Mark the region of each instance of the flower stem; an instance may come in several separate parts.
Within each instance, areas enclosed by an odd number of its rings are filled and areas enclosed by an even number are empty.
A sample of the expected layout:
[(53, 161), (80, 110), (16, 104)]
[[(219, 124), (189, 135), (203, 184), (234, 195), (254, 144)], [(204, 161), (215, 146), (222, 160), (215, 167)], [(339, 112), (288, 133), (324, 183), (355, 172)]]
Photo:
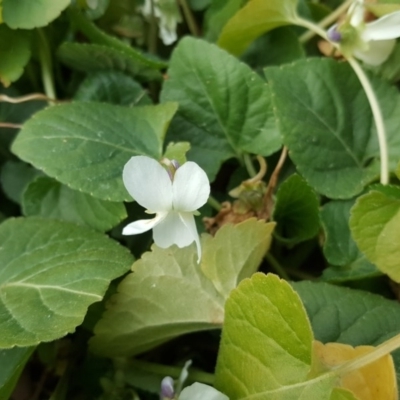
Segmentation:
[(212, 195), (210, 195), (207, 202), (209, 205), (217, 211), (220, 211), (222, 207), (221, 203), (216, 200)]
[(384, 185), (388, 184), (389, 180), (389, 160), (387, 142), (386, 137), (385, 126), (381, 110), (373, 88), (366, 74), (358, 62), (353, 57), (349, 57), (347, 60), (356, 74), (364, 90), (370, 105), (374, 119), (376, 127), (380, 151), (381, 165), (380, 182)]
[(340, 373), (341, 376), (349, 372), (359, 369), (376, 361), (395, 350), (400, 348), (400, 335), (397, 335), (392, 338), (379, 345), (373, 350), (371, 352), (343, 364), (342, 364), (335, 369), (335, 371)]
[[(354, 0), (347, 0), (344, 2), (337, 8), (331, 13), (323, 19), (317, 24), (315, 25), (321, 28), (325, 28), (332, 24), (337, 20), (340, 15), (344, 13)], [(304, 43), (314, 37), (317, 33), (314, 29), (310, 29), (298, 38), (300, 43)]]
[(54, 81), (51, 55), (48, 41), (42, 29), (37, 30), (38, 35), (39, 49), (39, 55), (41, 68), (42, 80), (45, 93), (48, 98), (51, 99), (49, 103), (51, 104), (51, 100), (56, 99), (56, 94), (54, 85)]
[[(170, 376), (176, 379), (179, 378), (182, 368), (178, 367), (162, 365), (139, 360), (133, 360), (130, 364), (135, 367), (143, 371), (155, 373), (159, 375), (166, 376)], [(189, 373), (189, 378), (192, 382), (196, 381), (212, 385), (214, 381), (214, 375), (206, 372), (190, 368)]]
[[(376, 127), (380, 151), (381, 167), (380, 178), (380, 182), (384, 185), (389, 182), (389, 161), (387, 142), (384, 122), (381, 110), (373, 88), (366, 74), (358, 62), (352, 57), (346, 57), (347, 60), (357, 76), (364, 90), (371, 108)], [(309, 21), (299, 18), (297, 18), (295, 23), (301, 26), (306, 27), (325, 39), (326, 39), (326, 32), (316, 25)], [(332, 44), (336, 47), (338, 45)]]
[(192, 35), (197, 37), (200, 36), (199, 28), (198, 27), (192, 12), (186, 0), (178, 0), (182, 8), (187, 25)]
[(251, 176), (249, 177), (253, 177), (257, 175), (257, 171), (255, 169), (250, 156), (248, 153), (244, 153), (243, 156), (243, 160), (248, 173)]

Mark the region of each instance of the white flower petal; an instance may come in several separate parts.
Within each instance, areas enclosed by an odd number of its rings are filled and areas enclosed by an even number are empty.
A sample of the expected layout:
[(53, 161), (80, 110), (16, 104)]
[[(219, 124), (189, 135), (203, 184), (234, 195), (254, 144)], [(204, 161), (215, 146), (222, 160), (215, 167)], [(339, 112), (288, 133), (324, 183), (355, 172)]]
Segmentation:
[(210, 194), (210, 186), (208, 178), (205, 172), (194, 162), (187, 162), (178, 168), (175, 174), (172, 187), (173, 193), (173, 206), (175, 211), (191, 212), (196, 210), (205, 204)]
[(201, 245), (200, 240), (195, 222), (195, 220), (193, 214), (189, 213), (180, 213), (179, 215), (182, 221), (185, 225), (187, 229), (191, 232), (192, 237), (193, 237), (196, 244), (197, 251), (198, 257), (197, 261), (199, 264), (201, 257)]
[(362, 33), (362, 39), (366, 41), (375, 40), (382, 40), (395, 39), (400, 37), (400, 10), (386, 15), (382, 17), (375, 21), (366, 24), (365, 28)]
[(130, 195), (142, 206), (153, 212), (164, 211), (168, 211), (172, 209), (172, 182), (166, 170), (154, 159), (144, 156), (133, 156), (126, 164), (123, 171), (123, 181), (126, 188)]
[(380, 41), (370, 41), (368, 44), (369, 47), (367, 51), (354, 50), (354, 56), (368, 64), (373, 66), (377, 66), (381, 64), (387, 60), (392, 52), (395, 45), (395, 40), (382, 40)]
[(363, 23), (364, 19), (364, 8), (363, 1), (362, 1), (357, 0), (353, 2), (349, 8), (348, 13), (351, 17), (350, 19), (350, 23), (353, 27), (357, 27)]
[(190, 245), (195, 239), (191, 230), (186, 225), (182, 220), (177, 212), (169, 212), (166, 218), (153, 229), (153, 238), (156, 245), (162, 248), (167, 248), (174, 244), (181, 248)]
[(164, 44), (165, 45), (167, 46), (172, 44), (173, 43), (177, 40), (176, 25), (173, 30), (168, 26), (162, 24), (162, 19), (161, 19), (159, 27), (159, 36)]
[(168, 213), (166, 212), (161, 212), (163, 213), (158, 213), (154, 219), (139, 220), (129, 224), (123, 229), (122, 234), (125, 235), (133, 235), (143, 233), (153, 228), (160, 223), (165, 219)]

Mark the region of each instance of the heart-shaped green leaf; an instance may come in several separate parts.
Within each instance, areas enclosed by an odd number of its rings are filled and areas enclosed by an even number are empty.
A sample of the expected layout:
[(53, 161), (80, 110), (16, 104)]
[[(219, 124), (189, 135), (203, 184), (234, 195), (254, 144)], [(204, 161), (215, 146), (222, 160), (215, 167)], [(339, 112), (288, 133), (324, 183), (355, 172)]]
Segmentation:
[(154, 106), (131, 108), (99, 103), (77, 102), (48, 108), (38, 113), (24, 125), (13, 145), (12, 149), (15, 154), (52, 177), (72, 188), (102, 199), (112, 201), (122, 201), (131, 199), (122, 182), (122, 171), (126, 162), (134, 155), (146, 155), (157, 159), (161, 157), (163, 140), (169, 123), (177, 108), (176, 104), (170, 103)]
[(32, 217), (28, 218), (9, 219), (0, 225), (0, 329), (2, 333), (0, 337), (0, 348), (9, 348), (15, 346), (31, 346), (43, 341), (50, 341), (61, 337), (73, 331), (83, 320), (89, 305), (101, 300), (111, 280), (120, 276), (128, 270), (132, 262), (132, 257), (127, 250), (104, 235), (83, 227), (65, 222)]
[(29, 0), (2, 0), (3, 15), (2, 16), (5, 23), (9, 26), (14, 29), (20, 28), (25, 29), (30, 29), (47, 25), (52, 21), (59, 16), (62, 11), (70, 5), (70, 0), (37, 0), (33, 1)]
[(190, 157), (205, 169), (212, 180), (218, 171), (222, 162), (233, 157), (241, 158), (243, 151), (267, 156), (277, 151), (281, 145), (281, 139), (276, 128), (268, 87), (262, 79), (246, 65), (214, 45), (201, 40), (187, 37), (181, 40), (173, 54), (168, 72), (168, 78), (165, 83), (161, 95), (162, 101), (179, 101), (179, 109), (171, 125), (169, 138), (175, 141), (187, 141), (191, 143)]

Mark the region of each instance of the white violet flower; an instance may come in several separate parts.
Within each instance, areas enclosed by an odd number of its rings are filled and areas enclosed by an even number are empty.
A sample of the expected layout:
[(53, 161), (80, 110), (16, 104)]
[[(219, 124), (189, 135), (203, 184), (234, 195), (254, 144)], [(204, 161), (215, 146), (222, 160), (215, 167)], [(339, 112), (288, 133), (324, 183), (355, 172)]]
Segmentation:
[(328, 39), (335, 43), (338, 43), (341, 51), (346, 57), (352, 55), (368, 64), (375, 66), (379, 65), (386, 61), (393, 50), (395, 45), (395, 39), (400, 37), (400, 11), (393, 12), (371, 22), (365, 23), (364, 18), (365, 11), (364, 2), (359, 0), (355, 0), (348, 10), (347, 17), (344, 22), (333, 26), (328, 30), (327, 35)]
[(165, 45), (170, 45), (177, 40), (177, 34), (176, 32), (178, 23), (182, 22), (182, 18), (176, 0), (145, 0), (144, 5), (142, 8), (142, 14), (148, 19), (152, 14), (152, 1), (153, 3), (154, 11), (154, 15), (159, 21), (159, 36)]
[(175, 243), (180, 248), (190, 245), (193, 241), (196, 243), (199, 263), (201, 255), (200, 241), (194, 218), (197, 209), (206, 203), (210, 193), (210, 184), (206, 174), (195, 162), (187, 162), (181, 166), (175, 161), (169, 161), (168, 171), (160, 163), (153, 159), (145, 156), (134, 156), (126, 164), (123, 171), (123, 182), (130, 195), (142, 206), (146, 208), (146, 213), (156, 214), (153, 219), (139, 220), (129, 224), (123, 229), (123, 235), (134, 235), (153, 229), (153, 238), (156, 245), (162, 248), (167, 248)]

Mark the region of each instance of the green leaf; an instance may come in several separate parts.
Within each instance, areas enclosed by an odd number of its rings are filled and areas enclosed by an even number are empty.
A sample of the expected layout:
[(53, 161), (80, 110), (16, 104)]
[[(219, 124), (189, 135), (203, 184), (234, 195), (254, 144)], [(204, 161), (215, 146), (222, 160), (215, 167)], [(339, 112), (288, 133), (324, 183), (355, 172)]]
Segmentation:
[(145, 89), (131, 77), (117, 71), (104, 71), (91, 74), (82, 82), (75, 94), (74, 99), (78, 101), (96, 101), (109, 103), (113, 104), (133, 106), (136, 105), (147, 105), (152, 103)]
[(169, 79), (165, 82), (161, 96), (162, 101), (179, 101), (179, 110), (171, 125), (171, 139), (175, 141), (189, 141), (192, 145), (188, 156), (205, 169), (211, 180), (215, 176), (222, 162), (232, 157), (241, 157), (243, 151), (267, 156), (278, 150), (281, 145), (281, 140), (276, 128), (268, 88), (264, 81), (247, 66), (214, 45), (201, 40), (187, 37), (180, 41), (173, 54), (168, 72)]
[[(379, 153), (374, 124), (370, 108), (364, 93), (354, 73), (347, 64), (325, 59), (310, 59), (303, 61), (299, 61), (288, 66), (267, 68), (266, 73), (270, 84), (279, 125), (284, 141), (297, 168), (308, 182), (319, 192), (331, 198), (345, 199), (352, 197), (361, 192), (366, 184), (378, 174), (377, 160)], [(386, 124), (391, 164), (394, 169), (393, 161), (398, 160), (400, 153), (400, 141), (399, 136), (400, 122), (397, 116), (400, 112), (400, 97), (396, 89), (392, 88), (386, 83), (375, 78), (371, 80), (379, 100)]]
[(104, 200), (117, 201), (132, 200), (122, 183), (122, 171), (126, 162), (134, 155), (146, 155), (157, 159), (161, 157), (163, 139), (170, 120), (175, 112), (177, 105), (173, 103), (154, 106), (131, 108), (99, 103), (77, 102), (48, 108), (38, 113), (24, 125), (12, 147), (12, 151), (18, 156), (67, 186)]
[(20, 204), (22, 200), (22, 195), (28, 185), (32, 181), (37, 177), (41, 175), (41, 172), (36, 170), (30, 166), (22, 162), (16, 161), (7, 161), (2, 167), (0, 175), (0, 180), (4, 191), (8, 197), (16, 203)]
[(315, 338), (323, 343), (336, 342), (347, 344), (354, 346), (363, 345), (377, 345), (400, 333), (400, 306), (398, 302), (365, 291), (346, 288), (322, 282), (316, 282), (302, 281), (291, 284), (300, 296), (306, 309), (311, 322)]
[(253, 41), (264, 33), (281, 26), (295, 23), (297, 18), (296, 11), (298, 0), (251, 0), (230, 19), (223, 29), (218, 41), (219, 46), (236, 55), (240, 55)]
[(360, 197), (354, 206), (351, 211), (350, 228), (355, 241), (360, 249), (372, 263), (376, 265), (381, 272), (388, 274), (395, 282), (400, 282), (400, 267), (399, 263), (400, 255), (400, 232), (399, 228), (400, 220), (400, 188), (396, 187), (388, 187), (381, 190), (373, 190), (367, 194)]
[(235, 288), (241, 280), (251, 276), (257, 269), (263, 257), (268, 250), (272, 239), (272, 232), (276, 224), (254, 219), (249, 219), (236, 225), (225, 225), (217, 231), (215, 237), (208, 236), (204, 240), (204, 248), (202, 258), (201, 268), (204, 274), (211, 280), (218, 291), (224, 298), (228, 297), (231, 290)]
[(123, 203), (111, 202), (97, 199), (87, 194), (71, 189), (48, 177), (40, 177), (29, 184), (23, 195), (22, 207), (24, 215), (29, 216), (38, 216), (63, 220), (90, 227), (100, 231), (106, 231), (111, 229), (128, 216)]
[(332, 392), (331, 396), (329, 400), (359, 400), (351, 391), (341, 388), (335, 388)]
[(170, 142), (165, 150), (164, 157), (169, 159), (172, 160), (176, 160), (181, 165), (185, 163), (187, 161), (186, 154), (190, 149), (190, 143), (188, 142), (177, 142), (179, 143)]
[(29, 0), (2, 0), (3, 14), (2, 16), (5, 23), (9, 26), (14, 29), (20, 28), (25, 29), (30, 29), (45, 26), (58, 17), (63, 10), (67, 8), (70, 3), (70, 0), (37, 0), (33, 1)]
[(99, 44), (90, 44), (72, 43), (66, 42), (59, 47), (57, 53), (58, 58), (64, 63), (70, 67), (84, 72), (91, 73), (101, 71), (108, 71), (113, 70), (122, 72), (132, 76), (147, 80), (161, 79), (161, 74), (156, 70), (150, 67), (139, 59), (133, 57), (122, 50)]
[(222, 29), (227, 22), (248, 0), (212, 0), (212, 4), (205, 14), (205, 39), (211, 42), (215, 42), (218, 38)]
[(319, 217), (319, 200), (313, 189), (307, 184), (305, 180), (298, 175), (294, 174), (281, 184), (276, 195), (276, 201), (273, 213), (273, 218), (277, 223), (276, 233), (282, 238), (290, 243), (298, 243), (314, 237), (318, 232), (320, 224)]
[(313, 398), (329, 400), (332, 387), (336, 380), (332, 373), (307, 382), (307, 378), (311, 368), (313, 335), (306, 313), (299, 297), (286, 282), (271, 274), (265, 275), (257, 273), (250, 279), (245, 280), (231, 292), (225, 307), (225, 318), (216, 370), (215, 387), (227, 395), (231, 400), (256, 398), (281, 400), (292, 399), (306, 399)]
[(0, 363), (1, 367), (0, 372), (0, 398), (5, 400), (10, 398), (13, 392), (14, 388), (18, 381), (20, 375), (24, 368), (26, 363), (30, 357), (35, 347), (24, 347), (20, 348), (6, 349), (0, 350)]
[(90, 342), (92, 350), (100, 355), (112, 357), (129, 356), (143, 352), (162, 343), (185, 333), (217, 328), (221, 327), (224, 315), (223, 310), (224, 299), (216, 290), (211, 282), (205, 277), (196, 261), (197, 257), (194, 245), (180, 249), (175, 246), (165, 249), (158, 248), (154, 245), (151, 252), (145, 254), (132, 267), (133, 273), (129, 274), (119, 285), (117, 294), (112, 297), (102, 318), (95, 327), (95, 335)]
[(293, 27), (281, 27), (271, 31), (255, 40), (249, 47), (246, 52), (240, 58), (253, 68), (257, 68), (257, 70), (269, 65), (279, 65), (292, 62), (298, 59), (306, 57), (304, 49), (300, 43), (298, 35)]
[(375, 276), (380, 274), (376, 267), (368, 261), (358, 248), (351, 235), (349, 224), (350, 214), (350, 210), (354, 203), (354, 199), (347, 201), (332, 201), (324, 205), (321, 211), (321, 218), (325, 234), (325, 240), (323, 248), (324, 254), (327, 260), (332, 266), (324, 270), (323, 275), (323, 280), (341, 282), (351, 280), (356, 280)]
[(0, 71), (0, 82), (6, 87), (20, 78), (23, 73), (24, 68), (29, 61), (31, 54), (31, 46), (30, 33), (28, 32), (19, 30), (15, 31), (9, 28), (5, 24), (0, 24), (0, 52), (1, 56)]
[(83, 320), (89, 305), (101, 300), (111, 280), (120, 276), (128, 270), (132, 260), (131, 254), (124, 248), (104, 235), (83, 227), (65, 222), (32, 217), (28, 218), (9, 219), (0, 225), (0, 300), (0, 329), (2, 333), (0, 340), (0, 347), (5, 348), (16, 346), (31, 346), (43, 341), (51, 341), (72, 332)]

